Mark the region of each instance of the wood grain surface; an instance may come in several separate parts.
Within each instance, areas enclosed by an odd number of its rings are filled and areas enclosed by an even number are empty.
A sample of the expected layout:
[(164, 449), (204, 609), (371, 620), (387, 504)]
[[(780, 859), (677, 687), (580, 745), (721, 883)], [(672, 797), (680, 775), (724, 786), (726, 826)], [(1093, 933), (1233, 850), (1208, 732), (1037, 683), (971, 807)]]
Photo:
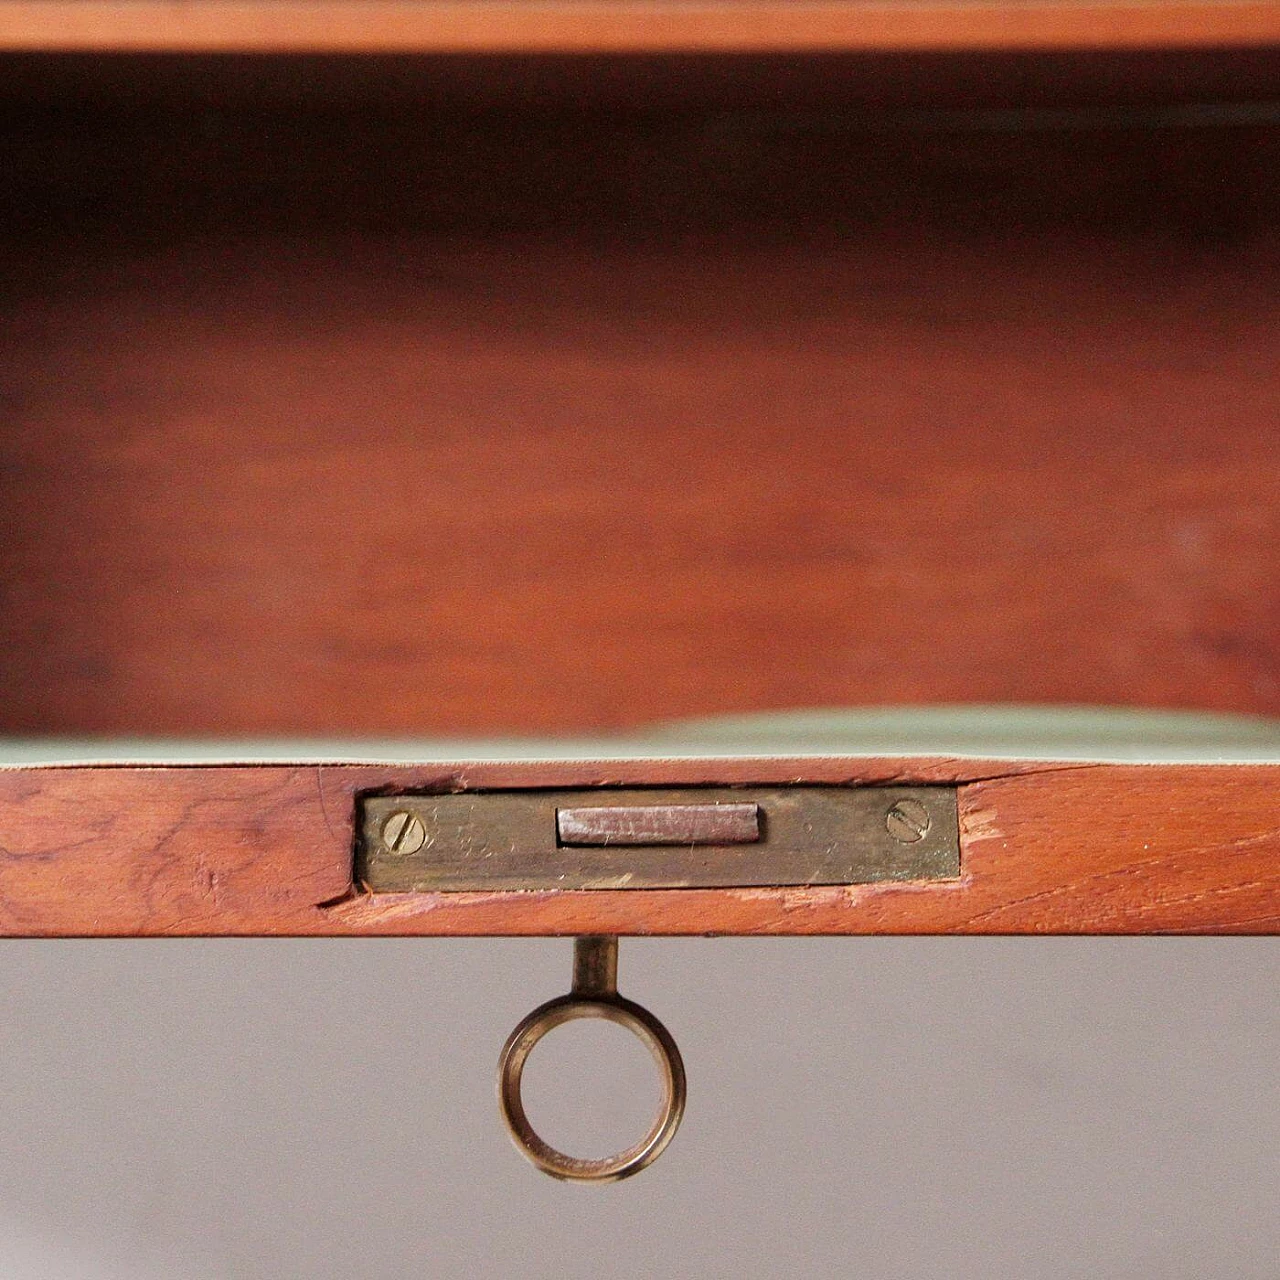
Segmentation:
[(178, 5), (164, 0), (4, 0), (0, 5), (0, 48), (75, 50), (291, 51), (596, 52), (814, 50), (848, 49), (1105, 48), (1247, 45), (1280, 42), (1280, 6), (1270, 0), (1004, 0), (1003, 4), (974, 0), (871, 0), (568, 0), (202, 0)]
[(452, 112), (401, 105), (231, 106), (197, 86), (180, 105), (119, 98), (58, 105), (9, 102), (0, 115), (6, 159), (0, 268), (0, 732), (403, 736), (594, 731), (696, 715), (806, 706), (971, 702), (1082, 703), (1280, 713), (1280, 125), (1250, 108), (970, 114), (701, 107)]
[[(1167, 766), (1067, 765), (915, 760), (642, 761), (531, 765), (475, 764), (404, 767), (37, 768), (0, 771), (0, 933), (6, 936), (663, 934), (1268, 933), (1280, 932), (1280, 766)], [(805, 889), (368, 894), (352, 883), (354, 798), (358, 792), (386, 789), (618, 784), (775, 783), (783, 781), (960, 782), (961, 876), (956, 881)]]
[(6, 733), (445, 734), (595, 730), (692, 715), (802, 706), (950, 702), (1082, 703), (1280, 712), (1280, 238), (1261, 233), (1214, 246), (1049, 232), (1023, 238), (899, 235), (780, 246), (724, 241), (686, 248), (374, 239), (331, 249), (288, 241), (177, 250), (49, 286), (0, 318), (0, 374), (11, 398), (0, 446), (0, 666), (6, 686), (0, 725)]

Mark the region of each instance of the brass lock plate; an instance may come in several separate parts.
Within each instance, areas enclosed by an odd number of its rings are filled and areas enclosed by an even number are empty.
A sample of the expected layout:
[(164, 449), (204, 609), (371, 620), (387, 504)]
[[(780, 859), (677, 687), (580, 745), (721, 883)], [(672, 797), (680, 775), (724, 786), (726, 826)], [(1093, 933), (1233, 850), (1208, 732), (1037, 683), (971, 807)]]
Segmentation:
[(871, 882), (950, 879), (960, 875), (956, 789), (952, 787), (793, 787), (733, 788), (526, 790), (360, 797), (357, 819), (356, 883), (371, 892), (652, 889), (862, 884)]

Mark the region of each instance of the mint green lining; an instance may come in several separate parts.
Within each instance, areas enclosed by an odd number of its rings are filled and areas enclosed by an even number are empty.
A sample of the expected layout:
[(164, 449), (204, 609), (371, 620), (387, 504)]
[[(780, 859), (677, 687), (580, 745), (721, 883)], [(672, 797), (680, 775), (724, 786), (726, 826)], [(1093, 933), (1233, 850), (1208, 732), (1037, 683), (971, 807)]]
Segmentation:
[(132, 738), (76, 739), (0, 739), (0, 767), (47, 765), (272, 763), (427, 763), (435, 761), (747, 756), (952, 756), (972, 758), (1155, 763), (1280, 763), (1280, 721), (1199, 713), (1081, 707), (943, 706), (929, 707), (806, 710), (704, 719), (659, 725), (624, 735), (555, 738), (325, 740), (321, 739), (175, 740)]

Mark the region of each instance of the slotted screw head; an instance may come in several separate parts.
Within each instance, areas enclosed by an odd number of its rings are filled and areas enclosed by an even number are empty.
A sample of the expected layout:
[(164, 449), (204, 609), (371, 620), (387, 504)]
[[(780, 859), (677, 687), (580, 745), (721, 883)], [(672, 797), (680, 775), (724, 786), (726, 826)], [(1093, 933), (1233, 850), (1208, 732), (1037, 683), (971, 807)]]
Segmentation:
[(897, 840), (904, 843), (914, 843), (924, 838), (931, 826), (931, 819), (927, 809), (921, 801), (908, 797), (895, 802), (886, 814), (886, 829)]
[(424, 824), (416, 815), (407, 811), (394, 811), (384, 822), (381, 832), (382, 841), (390, 853), (400, 855), (409, 855), (420, 849), (425, 842), (426, 834)]

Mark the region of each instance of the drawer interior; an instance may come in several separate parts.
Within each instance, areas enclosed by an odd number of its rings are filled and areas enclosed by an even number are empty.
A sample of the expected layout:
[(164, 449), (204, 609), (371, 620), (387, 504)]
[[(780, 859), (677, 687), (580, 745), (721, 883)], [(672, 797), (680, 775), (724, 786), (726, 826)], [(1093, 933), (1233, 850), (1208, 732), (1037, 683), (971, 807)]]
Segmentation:
[(592, 732), (679, 716), (842, 704), (1066, 702), (1280, 712), (1280, 111), (1263, 97), (1275, 54), (1174, 57), (519, 59), (7, 58), (0, 126), (6, 165), (0, 262), (0, 734), (443, 734)]

